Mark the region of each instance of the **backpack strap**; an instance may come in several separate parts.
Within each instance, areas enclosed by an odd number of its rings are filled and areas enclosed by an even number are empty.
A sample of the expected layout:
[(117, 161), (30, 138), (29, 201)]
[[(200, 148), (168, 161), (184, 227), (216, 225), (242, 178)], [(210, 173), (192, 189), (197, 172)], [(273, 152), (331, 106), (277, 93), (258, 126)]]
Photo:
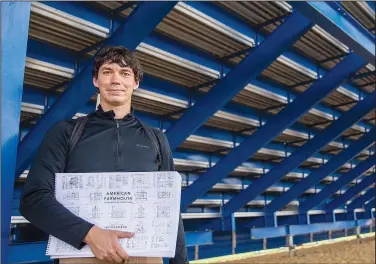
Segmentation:
[(152, 129), (137, 118), (141, 126), (145, 131), (152, 142), (155, 149), (156, 149), (157, 153), (157, 161), (158, 171), (161, 169), (162, 161), (161, 146), (157, 136), (154, 130)]
[(71, 133), (69, 141), (68, 156), (70, 156), (70, 155), (80, 139), (83, 133), (85, 127), (89, 120), (89, 115), (81, 117), (80, 117), (76, 119), (76, 122), (73, 129), (72, 133)]

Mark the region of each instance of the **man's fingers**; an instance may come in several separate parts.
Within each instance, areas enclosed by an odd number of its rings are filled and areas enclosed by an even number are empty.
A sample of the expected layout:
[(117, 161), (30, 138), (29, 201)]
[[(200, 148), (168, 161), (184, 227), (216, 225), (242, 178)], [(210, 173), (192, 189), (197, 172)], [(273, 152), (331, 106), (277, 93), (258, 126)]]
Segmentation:
[(117, 254), (119, 253), (115, 252), (111, 255), (112, 257), (112, 259), (116, 261), (118, 263), (123, 262), (124, 259), (121, 258), (120, 255)]
[(109, 262), (112, 263), (114, 263), (114, 261), (112, 257), (110, 256), (112, 255), (108, 255), (104, 258)]
[(129, 256), (124, 249), (119, 246), (118, 250), (117, 248), (117, 253), (123, 260), (127, 260), (129, 257)]
[(116, 236), (117, 234), (118, 238), (132, 238), (134, 235), (134, 233), (121, 231), (116, 231)]

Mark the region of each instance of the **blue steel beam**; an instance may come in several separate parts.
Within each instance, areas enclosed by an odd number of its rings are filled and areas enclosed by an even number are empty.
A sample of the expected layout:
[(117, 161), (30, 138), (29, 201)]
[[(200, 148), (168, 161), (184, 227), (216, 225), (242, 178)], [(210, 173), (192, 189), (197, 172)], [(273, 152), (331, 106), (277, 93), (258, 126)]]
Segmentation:
[(372, 199), (368, 201), (369, 202), (365, 205), (365, 209), (368, 210), (372, 210), (372, 208), (375, 208), (375, 198), (373, 197)]
[(1, 243), (1, 263), (7, 263), (8, 253), (8, 245), (10, 230), (10, 225), (15, 172), (21, 108), (22, 93), (26, 56), (28, 34), (31, 2), (0, 2), (1, 32), (0, 69), (1, 79), (1, 88), (0, 92), (1, 104), (0, 116), (1, 132), (1, 159), (0, 164), (1, 168), (0, 172), (1, 184)]
[(358, 208), (363, 207), (361, 206), (365, 204), (364, 203), (374, 198), (375, 196), (375, 188), (373, 187), (374, 188), (370, 188), (365, 194), (360, 196), (353, 201), (347, 206), (347, 210), (352, 211)]
[[(94, 58), (91, 58), (87, 67), (77, 76), (73, 80), (71, 85), (48, 110), (32, 131), (31, 130), (21, 143), (18, 150), (17, 167), (17, 175), (19, 175), (26, 169), (30, 162), (44, 136), (54, 123), (58, 121), (70, 118), (83, 106), (84, 106), (96, 90), (92, 83), (91, 66)], [(105, 45), (121, 45), (133, 50), (150, 34), (159, 23), (171, 10), (175, 6), (176, 2), (143, 2), (134, 10), (124, 24), (119, 27), (112, 37), (105, 41)]]
[(230, 72), (223, 78), (200, 100), (187, 110), (184, 114), (166, 133), (170, 145), (172, 150), (176, 149), (186, 138), (200, 127), (222, 107), (227, 103), (247, 85), (252, 79), (256, 77), (278, 57), (286, 50), (292, 46), (299, 38), (311, 28), (311, 22), (300, 14), (296, 13), (291, 15), (280, 27), (275, 30), (269, 38), (265, 39), (263, 43), (259, 46), (244, 59)]
[(376, 128), (374, 128), (363, 136), (357, 141), (351, 144), (348, 148), (344, 150), (336, 156), (332, 157), (328, 162), (324, 164), (318, 169), (314, 171), (306, 177), (292, 187), (286, 192), (277, 198), (272, 201), (264, 210), (268, 213), (275, 212), (303, 193), (309, 188), (319, 182), (328, 175), (334, 172), (344, 164), (354, 158), (358, 153), (362, 151), (374, 142), (374, 137), (376, 130)]
[[(333, 90), (337, 87), (345, 80), (352, 76), (354, 72), (361, 68), (364, 64), (364, 60), (355, 54), (351, 54), (323, 77), (310, 87), (282, 110), (279, 114), (271, 117), (266, 124), (257, 130), (237, 147), (232, 150), (222, 159), (211, 168), (188, 188), (182, 192), (182, 208), (186, 207), (204, 193), (211, 189), (213, 185), (233, 171), (239, 164), (250, 157), (266, 144), (282, 133), (282, 131), (293, 124), (302, 116), (324, 98)], [(262, 185), (258, 185), (263, 188), (254, 191), (256, 195), (261, 194), (266, 188)], [(260, 181), (266, 181), (264, 177)]]
[(366, 2), (373, 11), (376, 12), (375, 3), (372, 1), (366, 1)]
[[(370, 112), (376, 103), (376, 92), (374, 92), (334, 122), (322, 132), (316, 135), (313, 139), (309, 141), (301, 147), (297, 149), (288, 157), (283, 160), (280, 164), (276, 165), (260, 179), (229, 201), (223, 208), (225, 217), (226, 216), (239, 209), (274, 183), (284, 177), (288, 173), (295, 169), (310, 157), (318, 152), (331, 141), (338, 137), (338, 135), (342, 133), (358, 121), (365, 115)], [(357, 70), (359, 66), (354, 65), (353, 71)]]
[[(221, 64), (218, 59), (209, 54), (190, 47), (168, 37), (162, 36), (161, 34), (154, 31), (149, 37), (145, 39), (144, 43), (148, 44), (161, 49), (195, 62), (211, 68), (217, 71), (221, 68)], [(217, 20), (229, 26), (230, 26), (248, 36), (255, 36), (256, 32), (250, 28), (248, 24), (244, 23), (242, 25), (236, 24), (238, 23), (233, 24), (236, 19), (227, 12), (223, 11), (219, 14), (202, 8), (205, 4), (205, 7), (211, 6), (211, 9), (219, 10), (214, 4), (209, 4), (202, 2), (186, 2), (186, 4), (198, 9), (198, 10), (203, 12)], [(303, 67), (313, 72), (319, 71), (321, 76), (328, 71), (323, 68), (317, 68), (317, 64), (308, 59), (301, 56), (296, 53), (286, 52), (282, 54), (290, 59), (291, 59)], [(82, 13), (79, 8), (69, 8), (71, 4), (56, 2), (45, 2), (46, 4), (75, 16), (82, 17)], [(96, 12), (98, 13), (89, 15), (94, 17), (88, 21), (90, 21), (99, 25), (107, 26), (108, 22), (108, 18), (103, 21), (102, 13)], [(349, 97), (361, 95), (364, 93), (356, 87), (348, 83), (342, 87), (353, 94)], [(326, 113), (333, 114), (333, 110), (320, 104), (320, 111), (324, 108)], [(224, 67), (224, 73), (228, 73), (230, 69)], [(117, 21), (115, 20), (113, 28), (116, 28)], [(357, 124), (361, 126), (364, 124)], [(157, 38), (160, 41), (156, 41)], [(264, 39), (263, 37), (259, 39)], [(342, 111), (337, 112), (341, 113)]]
[(359, 193), (374, 183), (375, 183), (375, 174), (372, 175), (364, 178), (361, 182), (350, 188), (342, 195), (333, 199), (333, 200), (324, 207), (328, 211), (333, 211), (337, 208), (344, 204)]
[(23, 264), (37, 263), (46, 262), (51, 260), (49, 256), (46, 256), (46, 251), (47, 243), (45, 242), (35, 242), (33, 243), (27, 243), (11, 244), (9, 248), (9, 256), (7, 262), (1, 262), (3, 263), (14, 264), (18, 263), (16, 264), (25, 263)]
[(310, 19), (350, 48), (356, 53), (364, 58), (369, 63), (375, 65), (375, 37), (361, 30), (362, 26), (354, 24), (354, 21), (350, 21), (337, 10), (332, 8), (329, 3), (309, 1), (290, 1), (289, 3), (297, 10)]
[(308, 198), (303, 202), (299, 206), (299, 210), (301, 213), (306, 212), (319, 204), (323, 201), (328, 198), (344, 186), (348, 184), (355, 179), (361, 175), (374, 165), (375, 165), (375, 161), (376, 155), (372, 155), (372, 156), (363, 161), (354, 168), (348, 172), (343, 175), (334, 182), (330, 184), (323, 189), (317, 194), (313, 196)]

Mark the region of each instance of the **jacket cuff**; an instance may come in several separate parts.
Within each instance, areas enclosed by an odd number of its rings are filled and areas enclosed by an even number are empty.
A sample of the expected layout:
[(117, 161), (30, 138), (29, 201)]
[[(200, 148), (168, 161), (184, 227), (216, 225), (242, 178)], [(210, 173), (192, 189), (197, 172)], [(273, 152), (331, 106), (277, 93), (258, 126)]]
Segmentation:
[(87, 223), (83, 226), (83, 227), (76, 239), (73, 241), (72, 246), (79, 250), (83, 248), (86, 244), (84, 241), (84, 240), (86, 236), (90, 230), (94, 225), (95, 224)]

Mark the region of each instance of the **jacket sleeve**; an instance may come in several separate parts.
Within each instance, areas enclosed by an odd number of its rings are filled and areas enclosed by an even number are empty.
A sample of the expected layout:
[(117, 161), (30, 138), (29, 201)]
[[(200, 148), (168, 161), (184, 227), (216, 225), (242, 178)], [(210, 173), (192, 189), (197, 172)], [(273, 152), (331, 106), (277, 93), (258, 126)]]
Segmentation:
[[(185, 234), (184, 227), (181, 215), (179, 211), (179, 221), (177, 239), (176, 244), (175, 257), (169, 260), (169, 264), (182, 264), (189, 263), (188, 258), (185, 238)], [(162, 160), (161, 171), (174, 171), (175, 169), (172, 155), (170, 147), (167, 138), (163, 132), (159, 131), (158, 139), (159, 139), (162, 151)]]
[(20, 213), (32, 224), (43, 231), (69, 244), (78, 249), (82, 248), (85, 244), (83, 240), (93, 225), (77, 216), (72, 213), (56, 200), (54, 195), (55, 177), (55, 173), (59, 173), (64, 172), (66, 163), (66, 156), (68, 145), (70, 126), (65, 120), (54, 125), (46, 135), (39, 148), (38, 152), (27, 177), (20, 203)]

